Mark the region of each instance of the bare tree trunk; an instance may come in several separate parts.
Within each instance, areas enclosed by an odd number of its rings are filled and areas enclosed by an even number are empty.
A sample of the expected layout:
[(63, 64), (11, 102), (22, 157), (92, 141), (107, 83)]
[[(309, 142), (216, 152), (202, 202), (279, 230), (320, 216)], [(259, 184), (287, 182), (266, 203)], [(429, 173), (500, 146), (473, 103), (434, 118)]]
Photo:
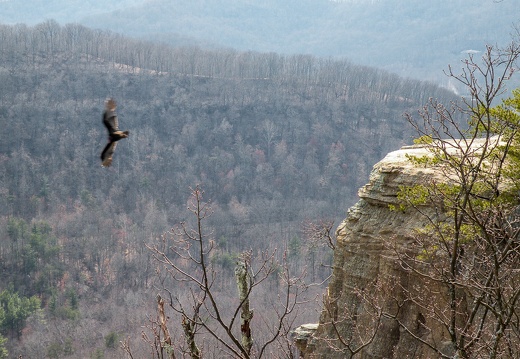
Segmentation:
[(184, 331), (190, 354), (192, 359), (200, 359), (201, 357), (200, 351), (195, 341), (195, 335), (196, 331), (194, 330), (195, 325), (194, 321), (193, 321), (186, 317), (184, 317), (182, 321), (182, 326)]
[(241, 342), (248, 355), (251, 353), (251, 349), (253, 344), (253, 340), (250, 325), (253, 315), (253, 311), (250, 310), (249, 293), (250, 287), (249, 282), (249, 278), (246, 261), (240, 259), (235, 269), (235, 273), (241, 306)]
[(164, 301), (160, 295), (157, 295), (157, 300), (160, 326), (164, 336), (164, 340), (161, 344), (161, 349), (165, 349), (169, 359), (175, 359), (175, 355), (173, 349), (171, 337), (168, 330), (166, 323), (166, 318), (164, 310)]

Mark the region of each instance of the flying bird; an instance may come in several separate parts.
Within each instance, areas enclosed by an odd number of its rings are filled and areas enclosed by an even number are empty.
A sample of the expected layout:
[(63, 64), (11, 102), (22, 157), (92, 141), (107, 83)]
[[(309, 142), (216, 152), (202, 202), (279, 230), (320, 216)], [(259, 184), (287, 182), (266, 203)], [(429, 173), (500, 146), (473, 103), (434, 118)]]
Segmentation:
[(103, 123), (108, 131), (108, 142), (104, 149), (100, 157), (102, 162), (102, 167), (109, 167), (112, 163), (112, 158), (118, 141), (129, 136), (129, 131), (123, 131), (119, 130), (118, 125), (118, 120), (116, 110), (117, 105), (115, 99), (109, 98), (105, 103), (105, 109), (103, 113)]

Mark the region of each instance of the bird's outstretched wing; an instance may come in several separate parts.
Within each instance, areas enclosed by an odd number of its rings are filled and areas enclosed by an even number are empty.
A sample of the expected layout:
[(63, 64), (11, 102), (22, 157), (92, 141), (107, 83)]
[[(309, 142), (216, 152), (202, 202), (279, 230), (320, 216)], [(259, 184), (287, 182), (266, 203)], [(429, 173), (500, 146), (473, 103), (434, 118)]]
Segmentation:
[(107, 167), (111, 166), (112, 162), (112, 157), (116, 148), (117, 144), (117, 142), (113, 141), (108, 144), (106, 148), (103, 152), (101, 158), (103, 167)]

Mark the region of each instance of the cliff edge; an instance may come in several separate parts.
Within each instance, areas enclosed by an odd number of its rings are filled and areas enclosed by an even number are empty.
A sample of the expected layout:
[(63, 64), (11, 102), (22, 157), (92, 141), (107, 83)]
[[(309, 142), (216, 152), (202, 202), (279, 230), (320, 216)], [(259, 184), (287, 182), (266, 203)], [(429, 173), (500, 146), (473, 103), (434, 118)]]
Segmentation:
[[(348, 358), (356, 354), (356, 358), (402, 358), (431, 357), (432, 353), (402, 329), (393, 318), (380, 313), (393, 313), (409, 328), (416, 328), (416, 336), (426, 335), (420, 331), (426, 319), (419, 308), (402, 300), (404, 292), (419, 284), (419, 280), (403, 269), (396, 259), (395, 250), (407, 250), (415, 229), (425, 226), (425, 217), (414, 211), (404, 212), (390, 209), (390, 205), (397, 204), (397, 196), (400, 186), (410, 186), (440, 175), (430, 168), (419, 168), (410, 162), (406, 156), (424, 156), (430, 154), (425, 147), (419, 145), (403, 147), (389, 154), (374, 166), (367, 184), (358, 191), (360, 201), (348, 210), (347, 218), (340, 224), (336, 232), (337, 242), (334, 254), (333, 273), (324, 300), (324, 305), (317, 328), (300, 347), (303, 358)], [(446, 342), (447, 334), (439, 327), (427, 334), (434, 335), (437, 342)], [(435, 328), (435, 323), (428, 323), (429, 328)]]

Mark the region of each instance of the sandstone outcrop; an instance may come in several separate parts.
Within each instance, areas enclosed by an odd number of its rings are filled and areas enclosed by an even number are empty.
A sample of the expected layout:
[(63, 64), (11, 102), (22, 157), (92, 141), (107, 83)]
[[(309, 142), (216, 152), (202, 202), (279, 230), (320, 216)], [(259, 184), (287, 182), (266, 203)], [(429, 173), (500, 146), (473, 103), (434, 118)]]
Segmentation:
[[(413, 278), (395, 259), (395, 252), (390, 248), (392, 244), (406, 250), (407, 245), (412, 239), (414, 229), (425, 225), (425, 218), (417, 213), (390, 210), (390, 205), (397, 204), (397, 193), (400, 186), (410, 186), (440, 175), (430, 168), (420, 168), (414, 165), (407, 159), (407, 155), (423, 156), (428, 154), (427, 149), (418, 145), (404, 147), (397, 151), (389, 153), (385, 158), (375, 165), (369, 179), (369, 183), (359, 190), (360, 201), (348, 210), (347, 218), (337, 228), (337, 243), (334, 255), (333, 272), (324, 301), (325, 305), (317, 329), (302, 347), (302, 355), (306, 358), (348, 358), (357, 350), (356, 358), (423, 358), (434, 357), (428, 348), (421, 345), (408, 334), (391, 318), (382, 318), (377, 331), (373, 330), (377, 324), (377, 305), (389, 313), (397, 313), (400, 319), (410, 328), (416, 328), (418, 336), (425, 335), (421, 330), (421, 325), (426, 320), (420, 309), (411, 304), (402, 306), (398, 312), (395, 307), (403, 295), (403, 291), (417, 284), (417, 278)], [(428, 323), (430, 328), (438, 329), (427, 335), (435, 335), (437, 341), (443, 343), (447, 337), (442, 328), (435, 328), (435, 323)], [(391, 283), (382, 284), (382, 278), (391, 278)], [(372, 333), (376, 333), (372, 341)], [(371, 342), (366, 346), (362, 345)]]

